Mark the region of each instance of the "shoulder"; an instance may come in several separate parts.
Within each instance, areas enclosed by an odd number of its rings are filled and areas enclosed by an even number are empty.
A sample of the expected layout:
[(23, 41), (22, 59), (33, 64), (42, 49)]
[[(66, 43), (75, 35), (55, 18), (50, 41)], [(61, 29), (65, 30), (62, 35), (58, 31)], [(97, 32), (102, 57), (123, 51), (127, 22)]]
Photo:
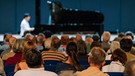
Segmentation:
[(59, 76), (55, 73), (50, 71), (45, 71), (46, 76), (51, 76), (49, 75), (54, 76)]
[(102, 67), (102, 71), (104, 72), (108, 72), (108, 69), (110, 65), (106, 65)]
[(29, 71), (27, 70), (21, 70), (17, 71), (14, 75), (15, 76), (24, 76), (24, 74), (27, 74), (25, 73)]

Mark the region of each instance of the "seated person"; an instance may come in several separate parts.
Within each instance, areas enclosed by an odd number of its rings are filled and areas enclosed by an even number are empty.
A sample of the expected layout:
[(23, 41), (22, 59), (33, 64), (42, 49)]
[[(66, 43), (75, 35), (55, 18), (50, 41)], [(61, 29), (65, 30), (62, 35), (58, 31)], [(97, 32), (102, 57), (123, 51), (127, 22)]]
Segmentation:
[(45, 60), (56, 60), (63, 61), (67, 60), (66, 56), (61, 52), (58, 52), (57, 49), (52, 46), (52, 39), (51, 38), (47, 38), (44, 43), (44, 47), (45, 45), (46, 49), (49, 49), (45, 51), (42, 51), (42, 59)]
[(4, 69), (3, 61), (0, 57), (0, 73), (1, 75), (0, 76), (6, 76)]
[(107, 52), (109, 50), (110, 46), (109, 40), (110, 42), (111, 33), (108, 31), (104, 31), (106, 32), (103, 32), (102, 36), (103, 40), (101, 44), (103, 49)]
[(126, 63), (124, 72), (124, 76), (135, 76), (135, 60), (130, 60), (130, 61)]
[(110, 45), (110, 48), (107, 52), (106, 60), (111, 60), (111, 58), (113, 51), (119, 48), (120, 48), (120, 43), (117, 41), (112, 41)]
[(35, 48), (36, 48), (36, 45), (31, 41), (26, 41), (24, 44), (24, 49), (23, 49), (21, 61), (17, 63), (14, 69), (14, 72), (17, 72), (19, 70), (23, 70), (28, 69), (28, 67), (26, 63), (26, 60), (25, 56), (30, 49)]
[[(112, 54), (111, 59), (111, 63), (108, 65), (103, 66), (102, 69), (103, 72), (123, 72), (125, 68), (124, 66), (127, 60), (127, 55), (126, 57), (125, 51), (124, 53), (122, 49), (118, 49), (114, 50), (114, 52)], [(117, 68), (116, 69), (116, 67), (117, 67)]]
[(79, 62), (77, 56), (77, 52), (78, 52), (76, 43), (74, 42), (69, 42), (66, 48), (66, 52), (68, 56), (68, 59), (62, 63), (58, 63), (56, 67), (56, 73), (60, 73), (62, 71), (73, 70), (74, 72), (77, 71), (82, 70), (81, 64)]
[(13, 50), (13, 52), (16, 54), (12, 57), (9, 57), (6, 61), (5, 66), (10, 65), (15, 65), (19, 62), (21, 61), (22, 55), (22, 51), (24, 47), (24, 40), (22, 39), (16, 39), (14, 43), (13, 44), (13, 48), (12, 46)]
[(58, 75), (54, 73), (49, 71), (45, 71), (43, 66), (43, 62), (41, 52), (40, 54), (39, 50), (35, 49), (30, 49), (27, 53), (25, 57), (26, 57), (26, 62), (29, 68), (28, 70), (20, 70), (15, 73), (14, 76), (56, 76)]
[(106, 55), (104, 50), (99, 47), (95, 47), (93, 48), (92, 48), (90, 53), (89, 54), (88, 61), (90, 65), (87, 69), (84, 70), (79, 72), (79, 71), (75, 73), (75, 76), (109, 76), (109, 75), (104, 73), (100, 70), (105, 63), (105, 59)]
[(87, 55), (87, 48), (85, 42), (83, 40), (79, 40), (77, 43), (78, 52), (77, 55), (79, 60), (87, 60), (88, 56)]

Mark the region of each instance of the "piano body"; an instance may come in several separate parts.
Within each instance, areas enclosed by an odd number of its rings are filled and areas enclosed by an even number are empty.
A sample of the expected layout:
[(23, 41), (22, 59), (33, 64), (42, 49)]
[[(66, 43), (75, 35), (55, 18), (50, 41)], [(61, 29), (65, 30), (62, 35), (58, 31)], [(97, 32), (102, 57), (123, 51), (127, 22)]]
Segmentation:
[(34, 33), (37, 33), (42, 32), (48, 30), (52, 32), (53, 33), (62, 33), (60, 32), (67, 33), (78, 33), (76, 32), (89, 33), (90, 35), (91, 31), (93, 33), (98, 33), (101, 37), (101, 35), (103, 32), (103, 28), (104, 16), (101, 12), (93, 11), (88, 11), (73, 9), (75, 10), (71, 9), (66, 9), (62, 8), (62, 4), (59, 2), (51, 2), (50, 1), (49, 6), (51, 12), (52, 20), (52, 25), (36, 25), (35, 28)]

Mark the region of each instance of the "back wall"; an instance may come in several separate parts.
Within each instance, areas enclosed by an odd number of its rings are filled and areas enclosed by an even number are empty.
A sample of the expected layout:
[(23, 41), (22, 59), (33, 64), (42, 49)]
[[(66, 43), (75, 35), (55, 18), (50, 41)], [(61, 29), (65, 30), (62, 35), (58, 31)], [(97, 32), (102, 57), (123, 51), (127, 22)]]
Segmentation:
[[(117, 30), (123, 32), (129, 31), (129, 30), (135, 33), (135, 26), (134, 22), (135, 14), (135, 7), (133, 7), (135, 3), (135, 0), (129, 0), (131, 1), (123, 0), (56, 0), (61, 2), (63, 6), (63, 8), (67, 8), (83, 10), (98, 11), (103, 12), (104, 16), (105, 16), (104, 25), (104, 30), (107, 31), (116, 32)], [(35, 0), (0, 0), (0, 34), (7, 33), (11, 33), (15, 34), (19, 32), (20, 30), (20, 23), (23, 18), (24, 13), (30, 13), (31, 16), (30, 25), (33, 26), (35, 25), (35, 19), (36, 21), (35, 12)], [(41, 14), (40, 24), (48, 24), (49, 12), (50, 14), (47, 2), (47, 0), (41, 0), (40, 12)]]

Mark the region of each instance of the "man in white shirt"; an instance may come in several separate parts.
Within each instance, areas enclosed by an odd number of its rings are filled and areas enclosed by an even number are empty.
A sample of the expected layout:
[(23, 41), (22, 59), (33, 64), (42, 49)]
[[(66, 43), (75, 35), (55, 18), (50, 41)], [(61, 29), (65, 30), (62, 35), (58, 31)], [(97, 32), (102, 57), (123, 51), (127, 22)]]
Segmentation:
[(34, 27), (31, 28), (28, 21), (30, 20), (30, 15), (29, 14), (25, 14), (24, 17), (24, 18), (21, 23), (20, 28), (20, 35), (23, 36), (25, 31), (33, 31), (34, 29)]
[(26, 64), (28, 65), (28, 69), (26, 70), (20, 70), (15, 73), (14, 76), (58, 76), (56, 73), (49, 71), (44, 70), (43, 62), (41, 53), (39, 53), (41, 52), (36, 49), (30, 49), (25, 56), (26, 58)]

